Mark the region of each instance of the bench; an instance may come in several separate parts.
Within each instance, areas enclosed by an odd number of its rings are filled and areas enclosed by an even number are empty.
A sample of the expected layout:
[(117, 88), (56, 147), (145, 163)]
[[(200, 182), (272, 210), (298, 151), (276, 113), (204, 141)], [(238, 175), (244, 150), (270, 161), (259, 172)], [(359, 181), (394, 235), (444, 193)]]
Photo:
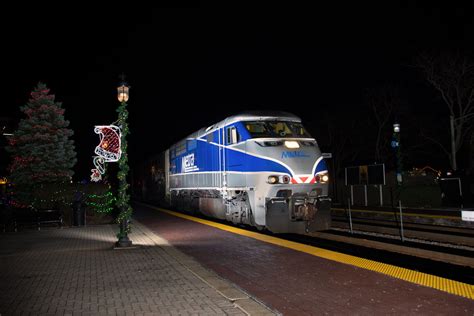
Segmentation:
[(53, 209), (46, 209), (24, 208), (18, 208), (13, 210), (13, 217), (14, 229), (17, 233), (19, 226), (35, 226), (39, 230), (41, 230), (41, 226), (47, 224), (57, 224), (59, 228), (62, 228), (63, 222), (63, 218), (62, 214), (59, 210)]

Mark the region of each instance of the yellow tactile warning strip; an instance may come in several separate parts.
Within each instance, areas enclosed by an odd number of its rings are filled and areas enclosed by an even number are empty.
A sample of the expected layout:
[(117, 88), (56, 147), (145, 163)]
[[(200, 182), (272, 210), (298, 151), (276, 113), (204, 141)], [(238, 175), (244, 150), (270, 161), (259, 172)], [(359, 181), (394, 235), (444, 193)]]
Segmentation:
[[(461, 218), (460, 216), (456, 216), (438, 215), (425, 214), (409, 213), (405, 213), (404, 211), (403, 215), (406, 216), (422, 217), (429, 218), (451, 219), (456, 220), (460, 220)], [(384, 212), (369, 210), (351, 209), (351, 212), (367, 213), (386, 214), (392, 214), (389, 212)], [(342, 211), (346, 211), (345, 209), (341, 208), (332, 208), (332, 210)]]
[(322, 258), (342, 263), (377, 272), (409, 282), (429, 287), (474, 300), (474, 286), (472, 285), (416, 271), (358, 257), (344, 254), (312, 246), (301, 244), (271, 236), (261, 234), (230, 226), (210, 221), (175, 212), (160, 208), (147, 205), (152, 208), (174, 216), (182, 218), (248, 237), (313, 255)]

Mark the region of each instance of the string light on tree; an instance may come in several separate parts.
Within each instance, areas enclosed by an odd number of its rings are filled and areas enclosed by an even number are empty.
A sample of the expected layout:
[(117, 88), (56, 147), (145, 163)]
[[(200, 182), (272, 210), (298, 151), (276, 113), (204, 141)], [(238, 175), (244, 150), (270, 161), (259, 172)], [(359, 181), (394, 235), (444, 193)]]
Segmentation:
[(112, 212), (116, 199), (111, 192), (109, 186), (109, 190), (103, 194), (89, 194), (88, 197), (86, 204), (96, 212), (98, 213), (107, 214)]

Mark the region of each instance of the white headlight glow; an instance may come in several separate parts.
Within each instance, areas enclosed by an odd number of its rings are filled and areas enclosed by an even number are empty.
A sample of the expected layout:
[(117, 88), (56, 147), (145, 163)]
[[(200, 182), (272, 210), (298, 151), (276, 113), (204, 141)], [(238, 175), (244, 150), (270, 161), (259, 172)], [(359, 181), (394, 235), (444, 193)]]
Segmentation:
[(268, 183), (271, 184), (276, 184), (280, 181), (279, 180), (278, 176), (269, 176), (268, 179)]
[(296, 141), (285, 141), (284, 143), (287, 148), (291, 149), (295, 149), (300, 147), (298, 142)]

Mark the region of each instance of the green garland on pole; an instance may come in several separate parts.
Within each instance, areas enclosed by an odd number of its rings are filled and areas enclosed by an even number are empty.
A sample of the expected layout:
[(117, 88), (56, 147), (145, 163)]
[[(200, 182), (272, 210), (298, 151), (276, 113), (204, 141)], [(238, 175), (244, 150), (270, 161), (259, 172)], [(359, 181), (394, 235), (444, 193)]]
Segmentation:
[(120, 212), (116, 220), (120, 227), (120, 232), (116, 235), (119, 239), (127, 237), (131, 230), (130, 224), (129, 224), (132, 213), (132, 208), (130, 205), (130, 196), (127, 192), (129, 185), (127, 181), (127, 177), (129, 172), (126, 137), (130, 133), (127, 122), (128, 116), (127, 103), (123, 100), (117, 110), (119, 116), (118, 120), (121, 131), (121, 149), (122, 153), (119, 162), (119, 170), (117, 175), (119, 182), (117, 201), (117, 207), (119, 208)]

